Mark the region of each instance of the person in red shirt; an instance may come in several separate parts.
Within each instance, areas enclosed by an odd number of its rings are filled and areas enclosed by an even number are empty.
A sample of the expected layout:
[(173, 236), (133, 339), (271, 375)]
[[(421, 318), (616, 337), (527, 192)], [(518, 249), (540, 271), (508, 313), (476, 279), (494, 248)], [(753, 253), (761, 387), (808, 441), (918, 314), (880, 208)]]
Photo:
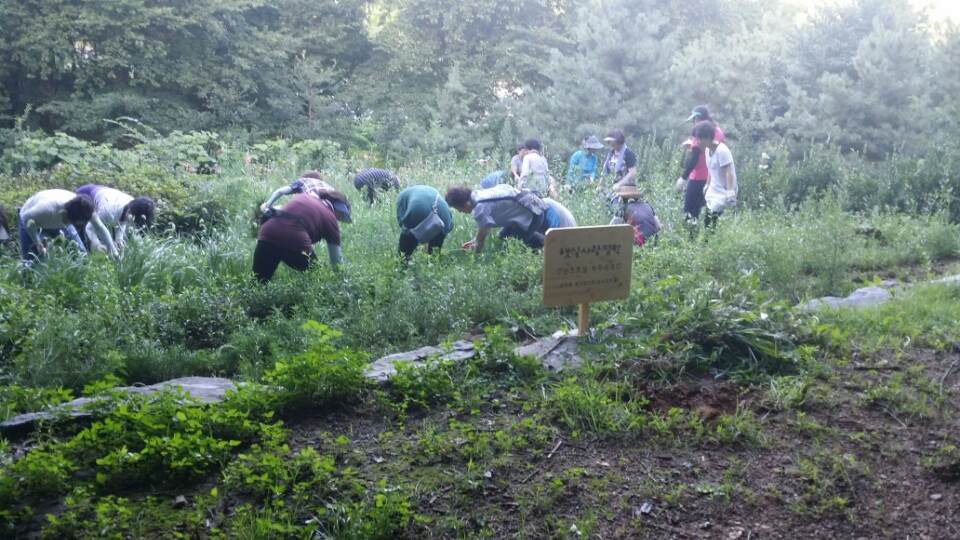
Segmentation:
[(267, 219), (260, 228), (253, 257), (253, 271), (260, 284), (270, 280), (281, 262), (299, 271), (305, 271), (317, 258), (313, 248), (314, 244), (322, 240), (326, 240), (330, 264), (335, 267), (343, 262), (340, 231), (333, 205), (329, 200), (321, 199), (311, 192), (294, 196), (279, 210), (269, 210), (265, 215)]
[[(706, 163), (706, 153), (692, 132), (690, 138), (682, 144), (690, 149), (683, 172), (677, 182), (678, 191), (684, 192), (684, 218), (691, 227), (696, 225), (703, 208), (706, 204), (704, 196), (704, 191), (709, 175)], [(709, 109), (704, 104), (694, 108), (687, 121), (696, 124), (703, 121), (712, 122), (716, 128), (716, 141), (721, 142), (725, 141), (723, 132), (711, 116)]]

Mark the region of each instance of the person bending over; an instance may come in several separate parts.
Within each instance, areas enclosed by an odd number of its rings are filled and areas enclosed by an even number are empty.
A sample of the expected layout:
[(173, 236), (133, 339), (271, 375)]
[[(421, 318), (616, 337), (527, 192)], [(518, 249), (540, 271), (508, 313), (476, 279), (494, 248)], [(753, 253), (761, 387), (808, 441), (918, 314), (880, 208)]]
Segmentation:
[(399, 195), (397, 201), (397, 221), (401, 230), (398, 246), (398, 252), (407, 257), (411, 256), (419, 245), (424, 244), (428, 253), (441, 249), (447, 236), (453, 228), (453, 218), (448, 204), (435, 188), (423, 185), (407, 187)]
[(494, 227), (501, 227), (499, 238), (516, 238), (532, 249), (542, 249), (545, 231), (559, 224), (560, 218), (553, 209), (532, 192), (519, 190), (511, 186), (502, 184), (491, 188), (474, 191), (466, 187), (453, 187), (448, 190), (445, 199), (450, 206), (460, 212), (471, 214), (477, 224), (478, 229), (474, 238), (464, 244), (464, 248), (479, 254), (483, 249), (486, 239)]
[[(151, 227), (155, 213), (155, 204), (153, 200), (147, 197), (133, 197), (121, 191), (101, 185), (87, 184), (75, 190), (78, 195), (87, 195), (94, 201), (95, 213), (108, 231), (106, 242), (102, 242), (92, 221), (86, 225), (85, 232), (91, 247), (106, 252), (110, 251), (112, 246), (118, 251), (122, 250), (125, 244), (127, 228), (132, 221), (137, 228)], [(110, 228), (113, 232), (112, 245), (110, 241)]]
[[(74, 242), (82, 253), (87, 253), (86, 247), (76, 230), (86, 228), (88, 222), (93, 222), (98, 234), (109, 241), (110, 235), (95, 213), (95, 203), (88, 195), (78, 195), (70, 191), (58, 189), (40, 191), (28, 199), (20, 209), (17, 225), (20, 255), (24, 264), (28, 265), (47, 255), (44, 239), (50, 237), (63, 236)], [(117, 256), (115, 245), (110, 241), (111, 255)]]
[(313, 245), (322, 240), (327, 242), (328, 255), (331, 266), (338, 267), (343, 261), (339, 225), (331, 202), (320, 198), (313, 194), (304, 193), (294, 196), (279, 210), (269, 208), (266, 220), (260, 228), (253, 257), (253, 271), (257, 280), (261, 283), (269, 282), (281, 262), (298, 271), (306, 271), (316, 259)]

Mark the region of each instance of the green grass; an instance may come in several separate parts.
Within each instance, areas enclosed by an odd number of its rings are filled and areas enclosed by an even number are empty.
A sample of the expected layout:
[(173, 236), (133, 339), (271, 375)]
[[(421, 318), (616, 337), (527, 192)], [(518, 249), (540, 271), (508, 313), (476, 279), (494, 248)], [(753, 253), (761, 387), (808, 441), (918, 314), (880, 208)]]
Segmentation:
[[(408, 264), (396, 258), (395, 192), (371, 207), (360, 201), (349, 182), (350, 159), (332, 151), (318, 164), (279, 145), (260, 148), (260, 161), (245, 166), (242, 147), (226, 147), (220, 155), (220, 175), (196, 176), (145, 158), (114, 178), (98, 162), (11, 178), (3, 203), (42, 188), (100, 181), (163, 199), (156, 233), (131, 239), (121, 262), (64, 252), (21, 275), (13, 253), (0, 253), (0, 411), (5, 416), (50, 408), (89, 387), (155, 382), (183, 375), (224, 375), (249, 383), (224, 403), (201, 408), (175, 393), (144, 400), (113, 396), (85, 427), (45, 427), (29, 452), (0, 443), (0, 525), (8, 532), (71, 538), (149, 536), (212, 538), (417, 538), (435, 530), (438, 537), (526, 537), (618, 536), (649, 529), (632, 510), (650, 496), (658, 508), (753, 508), (762, 494), (799, 516), (860, 515), (874, 477), (860, 437), (832, 420), (837, 408), (861, 422), (890, 422), (905, 429), (952, 419), (949, 371), (901, 362), (920, 347), (943, 360), (950, 352), (960, 317), (960, 288), (948, 284), (898, 288), (891, 302), (870, 309), (803, 312), (794, 306), (820, 295), (840, 295), (890, 274), (923, 283), (960, 259), (960, 231), (939, 207), (914, 216), (867, 203), (855, 214), (851, 192), (862, 172), (830, 160), (818, 165), (836, 188), (799, 201), (773, 196), (772, 180), (744, 169), (742, 207), (724, 216), (718, 230), (689, 237), (673, 187), (669, 148), (652, 146), (643, 150), (643, 190), (666, 226), (656, 241), (633, 255), (633, 287), (629, 299), (592, 305), (593, 336), (582, 342), (583, 368), (555, 375), (512, 353), (517, 340), (575, 326), (576, 308), (546, 309), (540, 303), (541, 256), (512, 243), (493, 242), (480, 258), (456, 249), (475, 232), (470, 216), (460, 215), (439, 259), (418, 251)], [(273, 190), (314, 165), (354, 199), (354, 223), (343, 227), (345, 267), (300, 273), (281, 269), (269, 285), (255, 285), (249, 272), (256, 230), (253, 210)], [(432, 361), (422, 368), (402, 367), (391, 384), (375, 389), (361, 375), (366, 362), (380, 355), (458, 339), (479, 335), (477, 358), (459, 363)], [(405, 183), (475, 184), (486, 173), (477, 164), (440, 160), (399, 168)], [(583, 226), (608, 222), (598, 192), (560, 195)], [(757, 484), (752, 459), (794, 455), (784, 477)], [(938, 470), (955, 462), (956, 450), (947, 437), (915, 466)], [(188, 494), (189, 507), (174, 512), (157, 491)], [(640, 487), (618, 485), (621, 471), (643, 481)], [(782, 172), (794, 188), (808, 169)], [(726, 396), (728, 406), (696, 406)], [(609, 523), (625, 511), (628, 515), (613, 532)], [(646, 469), (652, 455), (670, 463)], [(58, 504), (50, 518), (32, 512)], [(882, 358), (860, 370), (870, 352)]]

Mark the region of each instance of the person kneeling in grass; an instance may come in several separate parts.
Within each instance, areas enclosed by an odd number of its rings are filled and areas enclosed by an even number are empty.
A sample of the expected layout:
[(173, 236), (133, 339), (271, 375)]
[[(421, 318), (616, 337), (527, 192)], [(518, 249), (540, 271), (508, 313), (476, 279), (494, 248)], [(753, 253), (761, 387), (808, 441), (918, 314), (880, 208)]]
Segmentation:
[(406, 188), (399, 195), (397, 201), (397, 220), (401, 230), (398, 247), (398, 252), (407, 257), (411, 256), (419, 244), (425, 244), (427, 253), (432, 253), (434, 249), (440, 250), (447, 236), (453, 228), (453, 218), (449, 206), (436, 189), (429, 186), (419, 185)]
[(711, 121), (698, 122), (694, 128), (694, 134), (698, 140), (700, 147), (705, 149), (706, 163), (709, 172), (709, 176), (704, 191), (707, 209), (707, 214), (705, 220), (705, 226), (714, 227), (724, 210), (735, 205), (737, 200), (738, 186), (735, 166), (732, 154), (726, 145), (716, 139), (716, 127)]
[(329, 261), (335, 268), (343, 262), (340, 231), (335, 209), (335, 204), (339, 202), (320, 198), (314, 194), (299, 194), (290, 199), (281, 209), (269, 209), (264, 215), (265, 221), (259, 230), (256, 247), (253, 256), (253, 271), (257, 280), (261, 283), (269, 282), (281, 262), (299, 271), (306, 271), (317, 258), (312, 245), (326, 239)]
[[(153, 200), (147, 197), (133, 197), (113, 188), (100, 185), (87, 184), (75, 190), (78, 195), (88, 195), (95, 203), (95, 214), (107, 229), (106, 242), (102, 242), (96, 231), (92, 220), (86, 225), (85, 232), (89, 243), (92, 248), (106, 252), (112, 249), (122, 250), (125, 244), (128, 225), (133, 222), (138, 229), (152, 226), (155, 210), (155, 204)], [(110, 243), (110, 228), (114, 228), (113, 243)]]
[(445, 200), (453, 208), (463, 213), (471, 213), (478, 226), (477, 235), (462, 247), (477, 254), (482, 251), (485, 241), (493, 227), (502, 227), (498, 238), (517, 238), (533, 249), (543, 248), (544, 234), (549, 228), (558, 226), (560, 219), (556, 212), (541, 199), (531, 192), (519, 190), (509, 185), (502, 184), (491, 188), (474, 191), (466, 187), (453, 187), (448, 190)]
[(117, 256), (116, 250), (105, 227), (95, 213), (95, 203), (88, 195), (78, 195), (70, 191), (58, 189), (40, 191), (28, 199), (20, 209), (17, 225), (20, 255), (24, 265), (29, 265), (47, 254), (44, 238), (62, 235), (76, 244), (81, 253), (87, 253), (86, 248), (77, 231), (86, 227), (91, 221), (99, 235), (107, 240), (112, 255)]

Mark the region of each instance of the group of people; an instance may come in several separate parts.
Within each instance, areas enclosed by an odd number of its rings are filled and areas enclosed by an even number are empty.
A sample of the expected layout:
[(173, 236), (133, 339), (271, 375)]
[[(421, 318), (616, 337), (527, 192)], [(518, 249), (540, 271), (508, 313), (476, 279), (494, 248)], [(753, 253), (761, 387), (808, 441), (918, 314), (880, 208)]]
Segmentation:
[[(91, 249), (97, 249), (117, 258), (125, 246), (127, 230), (132, 222), (135, 227), (150, 227), (155, 213), (155, 203), (149, 197), (134, 197), (116, 189), (101, 185), (87, 184), (74, 191), (59, 189), (43, 190), (28, 198), (20, 208), (16, 219), (20, 257), (24, 266), (29, 266), (47, 254), (47, 241), (51, 238), (61, 236), (73, 242), (81, 253), (86, 253)], [(0, 236), (7, 237), (9, 226), (6, 215), (0, 207)]]
[[(396, 201), (396, 217), (400, 230), (397, 252), (408, 257), (422, 244), (429, 254), (441, 248), (453, 227), (452, 209), (472, 216), (477, 225), (476, 235), (461, 248), (480, 254), (493, 228), (500, 228), (499, 238), (516, 238), (532, 249), (542, 248), (546, 232), (552, 228), (577, 227), (577, 220), (556, 198), (558, 187), (537, 139), (528, 139), (519, 145), (508, 170), (493, 172), (481, 181), (479, 190), (464, 186), (450, 187), (444, 196), (428, 185), (414, 185), (400, 191)], [(325, 181), (319, 172), (311, 169), (289, 184), (274, 191), (260, 207), (261, 223), (253, 256), (253, 271), (258, 282), (269, 282), (281, 262), (297, 270), (304, 271), (317, 259), (313, 245), (326, 240), (329, 262), (334, 268), (343, 262), (339, 224), (352, 222), (352, 210), (347, 196)], [(156, 207), (150, 198), (130, 196), (108, 186), (86, 185), (73, 192), (57, 189), (40, 191), (25, 202), (17, 217), (21, 260), (27, 265), (46, 254), (45, 238), (61, 235), (75, 242), (80, 252), (96, 248), (116, 257), (124, 247), (126, 231), (132, 221), (138, 228), (151, 225)], [(564, 183), (572, 187), (595, 182), (610, 177), (612, 224), (625, 223), (633, 227), (636, 244), (641, 247), (663, 228), (659, 218), (637, 189), (637, 159), (620, 129), (612, 129), (603, 140), (608, 148), (601, 168), (597, 152), (605, 147), (593, 134), (583, 141), (582, 149), (572, 154)], [(738, 187), (732, 155), (706, 106), (697, 106), (687, 120), (695, 122), (689, 138), (684, 144), (688, 154), (676, 188), (684, 193), (684, 218), (694, 225), (706, 206), (706, 226), (714, 225), (723, 211), (736, 203)], [(400, 178), (388, 170), (371, 168), (355, 171), (354, 186), (373, 205), (380, 191), (401, 188)], [(6, 216), (0, 206), (0, 242), (10, 235)], [(293, 195), (281, 208), (273, 205), (278, 199)]]

